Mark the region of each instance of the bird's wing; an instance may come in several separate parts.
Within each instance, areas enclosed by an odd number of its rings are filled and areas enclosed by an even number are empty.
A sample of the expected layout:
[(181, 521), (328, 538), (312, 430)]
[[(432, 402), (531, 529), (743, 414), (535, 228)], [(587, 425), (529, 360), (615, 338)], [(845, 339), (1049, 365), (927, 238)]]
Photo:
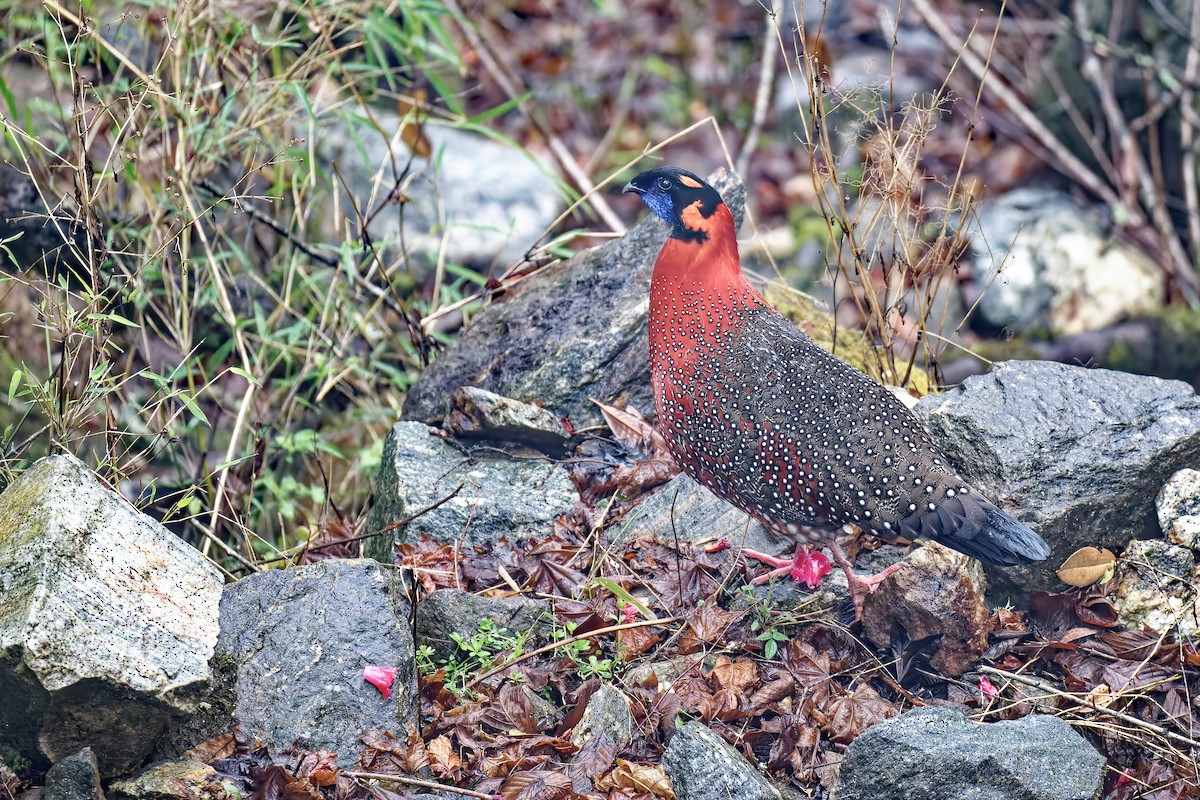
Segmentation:
[(760, 500), (790, 521), (823, 522), (834, 528), (849, 522), (890, 539), (898, 535), (940, 540), (953, 530), (969, 537), (985, 524), (982, 512), (976, 513), (969, 493), (961, 499), (962, 480), (955, 475), (920, 424), (889, 391), (824, 350), (785, 319), (765, 308), (758, 319), (745, 327), (730, 351), (730, 368), (724, 375), (728, 392), (748, 386), (755, 403), (744, 411), (758, 434), (758, 453), (750, 467), (762, 475)]

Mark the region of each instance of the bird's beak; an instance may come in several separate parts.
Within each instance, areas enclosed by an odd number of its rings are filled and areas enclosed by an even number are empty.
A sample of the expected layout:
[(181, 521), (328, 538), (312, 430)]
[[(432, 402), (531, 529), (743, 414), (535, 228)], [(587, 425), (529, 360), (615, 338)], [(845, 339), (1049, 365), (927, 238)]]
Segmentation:
[(637, 186), (631, 181), (625, 184), (622, 190), (622, 193), (633, 193), (642, 194), (643, 190)]

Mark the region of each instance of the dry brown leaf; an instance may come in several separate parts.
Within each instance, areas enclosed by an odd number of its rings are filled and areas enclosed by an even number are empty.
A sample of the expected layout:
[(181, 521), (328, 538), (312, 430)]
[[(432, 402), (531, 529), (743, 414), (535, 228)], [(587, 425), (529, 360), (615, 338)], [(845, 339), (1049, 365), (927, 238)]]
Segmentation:
[(235, 737), (230, 733), (219, 735), (200, 743), (183, 754), (184, 758), (205, 763), (209, 763), (217, 759), (228, 758), (234, 755), (236, 748)]
[(429, 761), (429, 765), (435, 775), (452, 780), (456, 780), (461, 776), (462, 764), (461, 757), (455, 752), (449, 737), (443, 734), (435, 738), (426, 745)]
[(745, 694), (759, 683), (760, 679), (757, 668), (753, 661), (745, 658), (740, 658), (735, 661), (722, 654), (718, 656), (711, 673), (718, 686), (732, 690), (736, 694)]
[(1088, 546), (1079, 549), (1065, 560), (1056, 573), (1060, 580), (1069, 585), (1077, 587), (1083, 587), (1106, 581), (1110, 578), (1117, 558), (1107, 549), (1099, 549)]
[(617, 759), (617, 765), (613, 770), (597, 779), (596, 788), (604, 791), (619, 789), (652, 794), (656, 796), (671, 799), (676, 797), (663, 768), (656, 765), (634, 763), (623, 759)]
[(635, 628), (631, 629), (622, 629), (617, 632), (617, 643), (619, 649), (627, 660), (648, 650), (660, 641), (661, 637), (648, 628)]
[(593, 400), (594, 404), (600, 409), (606, 423), (616, 439), (632, 449), (648, 450), (661, 438), (653, 426), (631, 407), (624, 410)]
[(712, 643), (722, 640), (728, 628), (742, 617), (742, 613), (725, 611), (709, 603), (701, 606), (688, 617), (688, 627), (680, 638), (679, 651), (684, 654), (690, 653), (702, 649), (704, 643)]

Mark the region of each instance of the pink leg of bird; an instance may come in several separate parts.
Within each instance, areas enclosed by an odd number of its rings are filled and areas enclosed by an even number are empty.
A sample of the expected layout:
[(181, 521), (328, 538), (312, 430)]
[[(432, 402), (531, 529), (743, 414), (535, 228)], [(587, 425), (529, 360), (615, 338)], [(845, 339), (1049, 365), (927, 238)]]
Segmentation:
[[(790, 559), (773, 556), (750, 549), (743, 549), (743, 555), (776, 568), (754, 578), (751, 584), (761, 584), (778, 577), (786, 576), (815, 589), (823, 577), (832, 571), (829, 561), (821, 552), (811, 552), (803, 545), (798, 545), (794, 556)], [(877, 589), (884, 580), (898, 569), (899, 564), (893, 565), (872, 576), (864, 578), (856, 574), (844, 551), (835, 541), (829, 540), (827, 545), (835, 561), (845, 574), (855, 612), (855, 622), (860, 620), (865, 597)]]

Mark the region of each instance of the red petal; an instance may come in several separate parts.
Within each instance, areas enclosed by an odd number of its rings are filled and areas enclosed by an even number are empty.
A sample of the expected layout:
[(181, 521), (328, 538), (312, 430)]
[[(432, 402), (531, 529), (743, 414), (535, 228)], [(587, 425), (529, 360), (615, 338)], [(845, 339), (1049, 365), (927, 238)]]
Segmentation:
[(986, 676), (979, 679), (979, 688), (984, 697), (989, 701), (994, 699), (998, 694), (998, 690)]
[(791, 570), (791, 577), (798, 582), (803, 583), (811, 589), (815, 589), (820, 583), (823, 577), (831, 573), (832, 567), (828, 558), (820, 552), (797, 554)]
[(397, 671), (395, 667), (368, 666), (363, 669), (363, 678), (368, 682), (377, 687), (385, 699), (390, 699), (393, 685)]

